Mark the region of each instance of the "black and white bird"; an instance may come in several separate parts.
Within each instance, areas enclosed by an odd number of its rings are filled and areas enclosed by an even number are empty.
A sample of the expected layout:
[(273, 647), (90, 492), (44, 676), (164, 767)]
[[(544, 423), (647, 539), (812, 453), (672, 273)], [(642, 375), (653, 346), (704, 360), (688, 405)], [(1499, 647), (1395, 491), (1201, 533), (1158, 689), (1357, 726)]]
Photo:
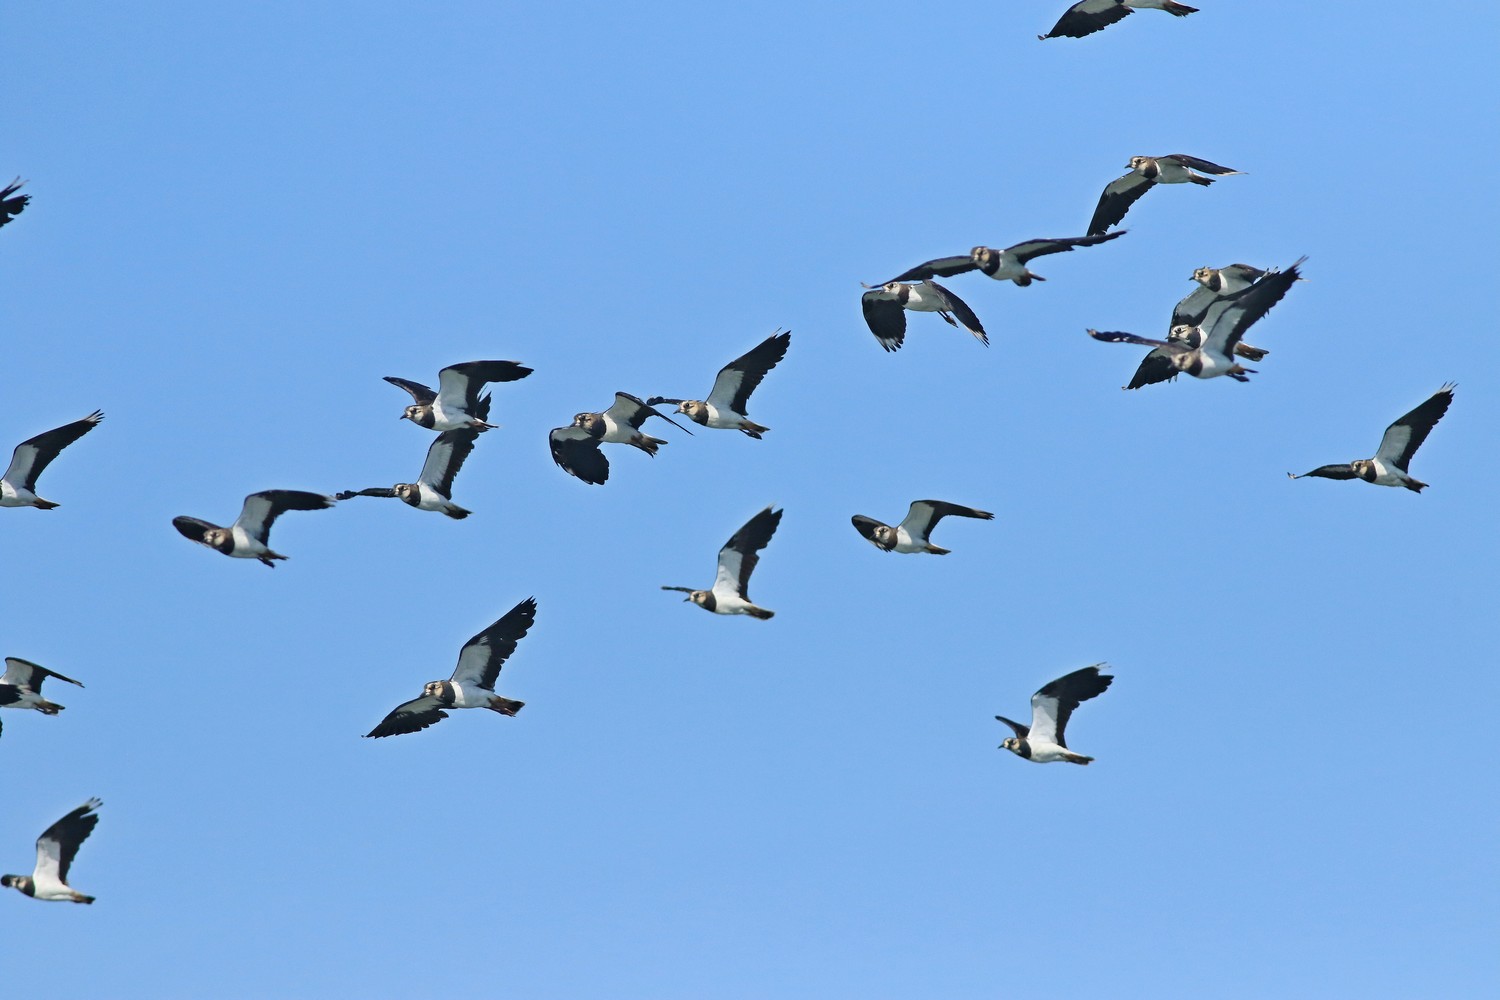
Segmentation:
[(507, 716), (515, 716), (525, 703), (496, 695), (494, 689), (502, 666), (535, 622), (536, 600), (527, 597), (501, 618), (469, 640), (461, 649), (456, 667), (449, 680), (426, 683), (422, 696), (397, 706), (366, 736), (378, 738), (420, 731), (447, 717), (446, 709), (488, 709)]
[(940, 258), (925, 262), (903, 273), (885, 284), (924, 280), (936, 277), (948, 277), (976, 270), (995, 280), (1009, 280), (1022, 287), (1046, 278), (1029, 270), (1028, 263), (1038, 257), (1070, 251), (1079, 246), (1093, 246), (1125, 235), (1127, 230), (1112, 233), (1075, 238), (1037, 238), (1002, 249), (979, 246), (972, 248), (969, 255)]
[(703, 590), (674, 586), (663, 586), (662, 590), (688, 593), (684, 599), (716, 614), (727, 615), (745, 614), (762, 620), (774, 617), (774, 612), (760, 607), (751, 602), (748, 593), (748, 581), (759, 560), (759, 553), (770, 541), (780, 522), (783, 512), (769, 506), (755, 515), (732, 536), (719, 551), (716, 577), (711, 589)]
[(44, 510), (55, 509), (60, 504), (37, 497), (35, 492), (37, 479), (62, 450), (96, 427), (103, 419), (103, 411), (96, 411), (87, 417), (42, 433), (23, 442), (15, 448), (9, 467), (0, 478), (0, 507), (32, 506)]
[(1067, 9), (1048, 34), (1036, 36), (1042, 40), (1058, 37), (1085, 37), (1123, 19), (1137, 9), (1153, 9), (1162, 10), (1179, 17), (1198, 12), (1198, 9), (1172, 0), (1081, 0)]
[(98, 821), (96, 810), (103, 804), (98, 798), (92, 798), (46, 829), (36, 841), (37, 859), (31, 876), (8, 874), (0, 876), (0, 886), (13, 888), (27, 896), (44, 901), (64, 901), (85, 904), (92, 904), (96, 898), (77, 892), (67, 884), (69, 870), (80, 846), (92, 832)]
[(1130, 333), (1087, 330), (1088, 334), (1096, 340), (1117, 343), (1129, 343), (1158, 348), (1166, 352), (1166, 360), (1173, 370), (1203, 379), (1226, 375), (1244, 383), (1255, 371), (1240, 365), (1235, 359), (1236, 347), (1246, 331), (1278, 302), (1300, 276), (1299, 267), (1307, 259), (1303, 256), (1285, 271), (1271, 272), (1240, 292), (1216, 301), (1209, 307), (1202, 326), (1198, 328), (1175, 327), (1168, 341), (1140, 337)]
[(1062, 761), (1085, 765), (1096, 759), (1068, 750), (1063, 733), (1072, 712), (1079, 704), (1104, 692), (1111, 684), (1114, 675), (1101, 674), (1099, 668), (1108, 665), (1100, 663), (1071, 672), (1046, 684), (1031, 696), (1032, 718), (1029, 727), (999, 715), (994, 717), (1014, 730), (1016, 736), (1004, 739), (1000, 747), (1032, 762), (1043, 763)]
[(986, 347), (989, 343), (987, 334), (971, 308), (948, 289), (929, 279), (916, 283), (891, 282), (865, 291), (862, 296), (862, 309), (868, 327), (886, 351), (893, 352), (902, 346), (906, 329), (906, 311), (935, 312), (948, 324), (968, 331)]
[(1241, 174), (1242, 172), (1182, 153), (1158, 157), (1132, 156), (1128, 164), (1130, 172), (1107, 185), (1102, 194), (1088, 228), (1088, 235), (1100, 235), (1123, 220), (1130, 207), (1154, 185), (1189, 183), (1205, 186), (1213, 184), (1213, 178), (1202, 174), (1211, 174), (1220, 176)]
[(1455, 383), (1448, 383), (1421, 404), (1387, 427), (1374, 458), (1355, 460), (1347, 464), (1326, 465), (1299, 476), (1288, 472), (1289, 478), (1317, 477), (1344, 480), (1357, 478), (1376, 485), (1402, 487), (1418, 493), (1429, 485), (1412, 477), (1407, 470), (1413, 456), (1448, 409), (1453, 399)]
[[(481, 432), (472, 426), (440, 433), (431, 444), (416, 482), (395, 484), (392, 488), (369, 488), (357, 491), (343, 491), (334, 495), (336, 500), (345, 500), (358, 496), (396, 498), (419, 510), (439, 512), (453, 519), (464, 519), (472, 512), (452, 502), (451, 497), (454, 479), (475, 445)], [(474, 412), (476, 418), (483, 422), (488, 416), (490, 398), (487, 394), (477, 401)]]
[(335, 497), (305, 491), (291, 490), (267, 490), (246, 496), (240, 515), (230, 527), (223, 527), (189, 516), (176, 516), (171, 523), (185, 537), (232, 557), (257, 559), (268, 567), (274, 567), (274, 560), (286, 560), (286, 556), (271, 551), (268, 546), (269, 530), (276, 519), (285, 511), (321, 510), (335, 505)]
[(5, 672), (0, 678), (0, 708), (23, 709), (32, 709), (50, 716), (58, 714), (65, 706), (46, 700), (39, 691), (46, 677), (54, 677), (61, 681), (83, 687), (82, 683), (29, 661), (14, 657), (5, 657)]
[(677, 410), (699, 425), (717, 429), (736, 429), (757, 440), (769, 429), (752, 421), (746, 416), (748, 399), (767, 373), (784, 358), (790, 342), (790, 331), (778, 331), (754, 348), (720, 369), (707, 400), (685, 400), (654, 396), (647, 399), (647, 405), (676, 404)]
[(886, 552), (911, 553), (948, 554), (952, 551), (930, 544), (929, 535), (943, 517), (950, 515), (989, 520), (994, 518), (993, 513), (938, 500), (919, 500), (911, 503), (907, 515), (899, 525), (892, 526), (863, 515), (854, 515), (851, 520), (857, 531), (879, 549)]
[[(1243, 264), (1232, 264), (1222, 268), (1200, 267), (1193, 272), (1192, 279), (1200, 286), (1178, 302), (1173, 311), (1168, 341), (1185, 344), (1189, 349), (1200, 347), (1204, 339), (1199, 325), (1203, 322), (1211, 305), (1240, 291), (1271, 272)], [(1174, 380), (1179, 373), (1169, 361), (1171, 350), (1156, 347), (1146, 355), (1129, 383), (1122, 388), (1129, 390), (1139, 389), (1147, 385)], [(1262, 360), (1270, 352), (1241, 342), (1235, 345), (1234, 354), (1253, 362)]]
[(439, 387), (436, 392), (422, 384), (396, 377), (385, 377), (384, 380), (408, 392), (414, 400), (414, 404), (407, 406), (400, 417), (423, 427), (440, 432), (468, 428), (484, 431), (495, 427), (476, 414), (481, 392), (485, 384), (521, 380), (534, 371), (513, 361), (489, 360), (457, 364), (441, 369), (439, 373)]
[(9, 223), (14, 217), (22, 212), (30, 201), (30, 195), (17, 194), (18, 190), (25, 182), (18, 177), (9, 184), (0, 189), (0, 228)]
[(643, 433), (640, 428), (648, 417), (657, 416), (684, 430), (688, 430), (636, 396), (617, 391), (614, 404), (605, 411), (577, 413), (571, 425), (552, 429), (549, 434), (549, 443), (553, 459), (563, 470), (588, 484), (601, 485), (609, 478), (609, 464), (599, 447), (606, 442), (628, 444), (654, 457), (660, 445), (669, 442)]

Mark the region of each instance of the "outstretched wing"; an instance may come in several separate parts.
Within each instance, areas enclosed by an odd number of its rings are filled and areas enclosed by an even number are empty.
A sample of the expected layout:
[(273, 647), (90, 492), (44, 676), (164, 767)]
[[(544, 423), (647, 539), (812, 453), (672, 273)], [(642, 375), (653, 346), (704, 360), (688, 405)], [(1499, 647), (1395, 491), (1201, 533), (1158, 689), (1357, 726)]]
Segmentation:
[(216, 530), (219, 526), (191, 516), (177, 516), (172, 519), (173, 526), (185, 537), (200, 544), (204, 542), (204, 534), (210, 530)]
[(862, 311), (868, 327), (886, 351), (894, 352), (903, 345), (906, 328), (905, 311), (901, 304), (882, 289), (877, 288), (865, 292), (861, 299)]
[(95, 812), (102, 804), (101, 800), (93, 797), (46, 829), (36, 842), (37, 856), (34, 878), (38, 887), (65, 886), (70, 867), (80, 846), (92, 832), (99, 820)]
[(931, 531), (942, 518), (950, 515), (984, 519), (993, 519), (993, 513), (938, 500), (918, 500), (910, 504), (908, 513), (899, 526), (914, 538), (926, 541)]
[(609, 464), (596, 441), (584, 430), (574, 425), (552, 429), (549, 435), (549, 445), (554, 462), (567, 473), (589, 484), (600, 485), (607, 481), (609, 474)]
[(978, 269), (978, 265), (970, 255), (939, 258), (922, 263), (901, 274), (887, 283), (920, 281), (937, 277), (949, 277)]
[(63, 449), (96, 427), (103, 418), (103, 411), (96, 411), (87, 417), (37, 435), (23, 442), (16, 447), (9, 467), (1, 478), (13, 484), (34, 491), (36, 481), (40, 474), (57, 456)]
[(447, 713), (441, 710), (439, 700), (433, 696), (424, 695), (395, 707), (371, 732), (366, 734), (367, 738), (378, 738), (420, 731), (447, 717)]
[(1121, 222), (1131, 206), (1147, 192), (1154, 182), (1139, 172), (1133, 170), (1108, 184), (1102, 193), (1088, 227), (1088, 236), (1103, 235), (1109, 228)]
[(717, 593), (731, 593), (749, 601), (748, 581), (759, 560), (759, 553), (770, 541), (780, 522), (783, 512), (769, 506), (755, 515), (730, 538), (719, 552), (716, 578), (712, 590)]
[(38, 692), (45, 677), (54, 677), (61, 681), (73, 684), (80, 687), (84, 686), (81, 682), (26, 660), (15, 657), (6, 657), (4, 661), (6, 666), (3, 676), (0, 676), (0, 683), (25, 688)]
[(1181, 344), (1142, 337), (1127, 332), (1111, 331), (1098, 331), (1091, 328), (1086, 331), (1090, 337), (1099, 341), (1115, 343), (1129, 343), (1158, 348), (1170, 354), (1180, 353), (1190, 349)]
[(758, 345), (720, 370), (706, 402), (717, 409), (745, 415), (749, 397), (767, 373), (783, 359), (789, 347), (790, 331), (778, 331)]
[(291, 490), (269, 490), (252, 494), (246, 497), (241, 513), (234, 524), (262, 544), (266, 544), (270, 527), (281, 514), (290, 510), (318, 510), (334, 506), (334, 497), (305, 491)]
[(488, 360), (462, 363), (440, 369), (438, 396), (445, 408), (460, 408), (464, 411), (472, 413), (479, 400), (479, 395), (485, 384), (496, 382), (507, 382), (522, 379), (532, 373), (533, 369), (512, 361), (498, 360)]
[[(480, 432), (476, 429), (467, 427), (441, 433), (434, 440), (428, 450), (418, 481), (431, 487), (446, 497), (451, 497), (454, 479), (477, 442)], [(486, 417), (476, 415), (481, 421)]]
[(1010, 727), (1019, 739), (1027, 739), (1031, 728), (1021, 724), (1002, 716), (997, 715), (995, 718)]
[(1125, 6), (1121, 0), (1081, 0), (1067, 10), (1048, 33), (1037, 37), (1043, 40), (1056, 37), (1084, 37), (1100, 30), (1122, 19), (1132, 13), (1131, 9)]
[(0, 226), (4, 226), (23, 210), (30, 201), (30, 195), (15, 194), (24, 183), (18, 176), (13, 182), (0, 189)]
[(1203, 285), (1200, 285), (1177, 303), (1173, 310), (1171, 321), (1173, 327), (1180, 325), (1197, 326), (1202, 322), (1210, 305), (1220, 298), (1220, 294)]
[(603, 414), (619, 426), (629, 426), (638, 431), (645, 420), (652, 416), (660, 417), (680, 429), (687, 430), (672, 419), (634, 395), (623, 392), (617, 392), (615, 401)]
[(1217, 175), (1230, 175), (1243, 173), (1240, 171), (1230, 168), (1199, 158), (1184, 154), (1171, 154), (1159, 159), (1171, 159), (1184, 166), (1202, 173)]
[(1445, 413), (1452, 401), (1456, 384), (1449, 383), (1443, 386), (1434, 395), (1390, 425), (1385, 432), (1375, 457), (1383, 463), (1407, 471), (1412, 457), (1425, 440), (1432, 429)]
[(935, 293), (943, 307), (950, 312), (960, 325), (987, 346), (989, 345), (987, 334), (977, 316), (969, 306), (949, 289), (929, 280), (923, 283), (925, 288)]
[(1125, 235), (1127, 231), (1123, 230), (1117, 232), (1087, 236), (1079, 238), (1039, 238), (1016, 244), (1004, 250), (1023, 264), (1038, 257), (1064, 252), (1071, 252), (1075, 247), (1096, 245)]
[(1357, 478), (1357, 474), (1350, 464), (1334, 464), (1322, 466), (1300, 476), (1288, 473), (1291, 479), (1312, 477), (1326, 478), (1338, 480), (1345, 480)]
[(504, 661), (514, 652), (519, 641), (535, 622), (536, 600), (527, 597), (493, 624), (470, 639), (462, 648), (451, 680), (467, 687), (475, 685), (488, 690), (493, 689)]
[(393, 498), (397, 495), (394, 489), (386, 487), (384, 488), (371, 488), (355, 491), (351, 490), (341, 491), (334, 495), (335, 499), (341, 501), (350, 499), (357, 496), (365, 496), (383, 498)]
[(889, 526), (879, 521), (864, 515), (855, 515), (851, 517), (851, 522), (858, 532), (882, 551), (891, 551), (876, 543), (875, 533), (876, 529)]
[(1129, 390), (1139, 389), (1144, 386), (1173, 380), (1179, 373), (1169, 360), (1172, 352), (1165, 348), (1155, 348), (1144, 357), (1128, 384), (1122, 388)]
[(384, 377), (384, 380), (408, 392), (416, 404), (423, 405), (432, 403), (437, 397), (437, 393), (423, 384), (397, 377)]
[(1106, 665), (1101, 663), (1072, 672), (1049, 683), (1036, 692), (1031, 699), (1033, 713), (1031, 731), (1036, 741), (1053, 743), (1066, 748), (1064, 737), (1065, 727), (1074, 709), (1082, 702), (1097, 696), (1110, 686), (1114, 676), (1100, 674), (1099, 667)]
[(1268, 273), (1245, 289), (1211, 303), (1201, 325), (1205, 335), (1203, 349), (1209, 351), (1217, 351), (1228, 357), (1247, 330), (1281, 300), (1290, 288), (1300, 277), (1299, 268), (1307, 259), (1304, 255), (1285, 270)]

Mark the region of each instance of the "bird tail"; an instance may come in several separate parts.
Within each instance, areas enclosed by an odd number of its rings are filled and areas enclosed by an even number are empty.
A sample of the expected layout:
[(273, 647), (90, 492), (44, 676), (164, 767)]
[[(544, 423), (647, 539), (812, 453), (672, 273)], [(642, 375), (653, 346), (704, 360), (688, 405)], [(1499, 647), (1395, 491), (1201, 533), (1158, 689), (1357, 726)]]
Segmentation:
[(951, 550), (945, 549), (928, 543), (924, 550), (927, 553), (937, 555), (943, 555), (950, 554)]
[(768, 427), (746, 420), (741, 422), (739, 429), (747, 435), (755, 439), (761, 439), (762, 435), (770, 429)]
[(1402, 484), (1406, 488), (1414, 492), (1420, 492), (1430, 484), (1408, 477)]
[(33, 506), (42, 510), (49, 510), (57, 508), (60, 504), (42, 499), (38, 497), (34, 502)]
[(1268, 355), (1269, 350), (1257, 348), (1241, 343), (1235, 345), (1235, 354), (1253, 362), (1258, 362), (1262, 360)]
[(70, 898), (72, 902), (84, 904), (91, 904), (95, 902), (96, 897), (90, 896), (75, 892)]
[(775, 614), (773, 611), (753, 606), (746, 609), (746, 613), (757, 619), (764, 620), (772, 618)]
[(1168, 1), (1164, 9), (1169, 13), (1179, 17), (1198, 12), (1199, 9), (1171, 0)]
[(257, 556), (258, 560), (270, 568), (274, 568), (274, 561), (285, 561), (288, 557), (268, 550), (264, 553)]
[(1068, 762), (1082, 765), (1086, 765), (1093, 761), (1095, 758), (1071, 752), (1063, 759)]
[(62, 705), (45, 700), (41, 700), (33, 707), (45, 715), (54, 716), (64, 709)]
[(1204, 186), (1210, 185), (1214, 182), (1214, 178), (1200, 175), (1195, 173), (1190, 173), (1188, 179), (1193, 183)]
[(492, 697), (488, 707), (492, 710), (507, 716), (515, 716), (524, 705), (522, 701), (511, 700), (497, 695)]
[(660, 445), (668, 443), (666, 440), (657, 438), (643, 434), (638, 434), (630, 443), (636, 447), (644, 451), (649, 455), (655, 455)]
[(454, 519), (463, 519), (469, 516), (472, 512), (459, 506), (451, 505), (443, 509), (443, 513), (447, 516)]

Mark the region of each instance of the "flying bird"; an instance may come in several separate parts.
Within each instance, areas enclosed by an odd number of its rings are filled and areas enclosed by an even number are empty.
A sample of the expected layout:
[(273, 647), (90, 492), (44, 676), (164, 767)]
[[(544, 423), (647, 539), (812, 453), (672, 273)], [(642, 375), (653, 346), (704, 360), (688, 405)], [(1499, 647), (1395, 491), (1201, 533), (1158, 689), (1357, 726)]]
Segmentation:
[(1030, 727), (998, 715), (994, 718), (1010, 727), (1017, 735), (1004, 739), (1000, 747), (1037, 764), (1062, 761), (1085, 765), (1096, 759), (1068, 750), (1064, 737), (1064, 730), (1073, 711), (1079, 704), (1104, 692), (1111, 684), (1114, 675), (1101, 674), (1099, 668), (1108, 665), (1100, 663), (1074, 671), (1046, 684), (1031, 696), (1032, 716)]
[(1357, 478), (1373, 484), (1385, 486), (1400, 486), (1418, 493), (1429, 485), (1412, 477), (1407, 470), (1414, 455), (1451, 404), (1456, 384), (1448, 383), (1421, 404), (1388, 426), (1374, 458), (1355, 460), (1347, 464), (1325, 465), (1300, 476), (1288, 473), (1289, 478), (1317, 477), (1344, 480)]
[(9, 184), (0, 189), (0, 227), (6, 225), (16, 216), (21, 213), (30, 201), (30, 196), (16, 193), (25, 182), (18, 177)]
[(660, 417), (680, 429), (688, 430), (636, 396), (617, 391), (614, 404), (605, 411), (577, 413), (571, 425), (552, 429), (549, 434), (549, 443), (553, 459), (564, 471), (588, 484), (601, 485), (609, 478), (609, 464), (599, 446), (604, 443), (621, 443), (631, 445), (654, 457), (660, 445), (669, 442), (642, 433), (639, 428), (651, 416)]
[(929, 535), (942, 518), (950, 515), (989, 520), (994, 518), (993, 513), (938, 500), (919, 500), (911, 503), (907, 515), (900, 524), (894, 527), (863, 515), (854, 515), (851, 520), (857, 531), (879, 549), (884, 552), (946, 554), (952, 551), (930, 544)]
[(1096, 340), (1118, 343), (1130, 343), (1159, 348), (1167, 353), (1166, 360), (1173, 370), (1204, 379), (1225, 375), (1244, 383), (1254, 371), (1238, 364), (1234, 357), (1238, 343), (1248, 328), (1273, 307), (1300, 276), (1299, 267), (1307, 259), (1303, 256), (1285, 271), (1271, 272), (1250, 286), (1211, 305), (1200, 328), (1176, 327), (1166, 342), (1122, 332), (1105, 332), (1089, 329), (1088, 334)]
[(335, 497), (299, 490), (269, 490), (248, 495), (245, 499), (240, 515), (230, 527), (223, 527), (189, 516), (176, 516), (171, 523), (185, 537), (232, 557), (257, 559), (268, 567), (274, 568), (274, 560), (286, 560), (286, 556), (271, 551), (268, 547), (269, 530), (276, 519), (285, 511), (325, 509), (334, 505)]
[(748, 581), (759, 560), (759, 553), (770, 541), (780, 522), (783, 512), (769, 506), (755, 515), (728, 540), (718, 553), (716, 579), (710, 590), (695, 590), (687, 587), (663, 586), (662, 590), (684, 592), (689, 595), (684, 599), (716, 614), (727, 615), (747, 614), (758, 619), (770, 619), (775, 613), (751, 603), (748, 593)]
[(58, 714), (65, 706), (46, 700), (39, 692), (46, 677), (54, 677), (61, 681), (83, 687), (82, 683), (26, 660), (14, 657), (5, 657), (5, 672), (0, 678), (0, 708), (33, 709), (49, 716)]
[(754, 348), (721, 369), (706, 400), (685, 400), (654, 396), (647, 399), (647, 405), (675, 404), (678, 412), (700, 425), (718, 429), (736, 429), (757, 440), (769, 429), (752, 421), (746, 416), (748, 398), (769, 371), (784, 358), (790, 342), (790, 332), (778, 331)]
[(98, 798), (92, 798), (46, 829), (36, 842), (37, 858), (33, 874), (29, 876), (8, 874), (0, 876), (0, 886), (13, 888), (27, 896), (44, 901), (65, 901), (91, 905), (96, 898), (75, 891), (66, 883), (70, 868), (80, 846), (92, 832), (98, 821), (96, 810), (103, 804)]
[(1191, 183), (1204, 186), (1212, 184), (1214, 179), (1202, 174), (1235, 175), (1243, 172), (1181, 153), (1158, 157), (1132, 156), (1128, 164), (1130, 172), (1107, 185), (1102, 194), (1088, 228), (1088, 235), (1099, 235), (1121, 222), (1131, 206), (1155, 184)]
[(0, 478), (0, 507), (32, 506), (44, 510), (55, 509), (60, 504), (37, 497), (35, 492), (37, 479), (62, 450), (90, 431), (103, 420), (103, 411), (96, 411), (85, 418), (42, 433), (23, 442), (15, 448), (9, 467)]
[(502, 665), (535, 622), (536, 604), (535, 598), (526, 598), (501, 618), (469, 640), (461, 649), (456, 667), (449, 680), (426, 683), (422, 696), (397, 706), (366, 737), (378, 738), (420, 731), (447, 717), (445, 710), (483, 708), (508, 716), (515, 716), (525, 703), (498, 696), (494, 690)]
[(1179, 17), (1198, 12), (1198, 9), (1172, 0), (1081, 0), (1066, 10), (1048, 34), (1036, 36), (1041, 40), (1058, 37), (1085, 37), (1121, 20), (1132, 13), (1134, 9), (1159, 9)]
[[(335, 494), (336, 500), (346, 500), (356, 496), (396, 498), (419, 510), (436, 511), (456, 520), (466, 518), (472, 512), (452, 502), (451, 497), (454, 479), (477, 442), (481, 430), (472, 427), (441, 432), (432, 442), (416, 482), (395, 484), (392, 488), (372, 488), (356, 491), (345, 491)], [(483, 422), (488, 416), (490, 398), (487, 394), (478, 400), (474, 412), (476, 418)]]
[[(1211, 305), (1244, 289), (1271, 272), (1243, 264), (1234, 264), (1221, 268), (1200, 267), (1190, 276), (1200, 286), (1174, 306), (1168, 340), (1183, 344), (1190, 349), (1200, 347), (1204, 339), (1199, 325), (1203, 322)], [(1133, 390), (1152, 384), (1174, 380), (1179, 373), (1169, 360), (1172, 350), (1156, 347), (1146, 355), (1129, 383), (1122, 389)], [(1235, 355), (1253, 362), (1262, 360), (1270, 352), (1239, 341), (1234, 348)]]
[(1075, 247), (1096, 245), (1125, 235), (1126, 229), (1112, 233), (1075, 238), (1042, 238), (1029, 240), (1001, 250), (978, 245), (972, 249), (969, 255), (940, 258), (925, 262), (903, 273), (885, 284), (924, 280), (936, 277), (948, 277), (977, 270), (995, 280), (1009, 280), (1022, 287), (1045, 278), (1030, 271), (1027, 265), (1033, 259), (1047, 255), (1072, 251)]
[(439, 389), (435, 392), (425, 385), (397, 377), (385, 377), (384, 380), (408, 392), (415, 403), (406, 407), (401, 417), (423, 427), (440, 432), (468, 428), (484, 431), (496, 427), (477, 415), (481, 391), (485, 384), (521, 380), (534, 371), (513, 361), (491, 360), (457, 364), (441, 369), (439, 373)]
[(904, 341), (906, 326), (905, 311), (936, 312), (948, 324), (968, 331), (986, 347), (989, 343), (987, 334), (971, 308), (949, 290), (929, 279), (913, 284), (893, 281), (877, 288), (869, 288), (862, 296), (862, 309), (867, 325), (885, 350), (891, 352), (898, 350)]

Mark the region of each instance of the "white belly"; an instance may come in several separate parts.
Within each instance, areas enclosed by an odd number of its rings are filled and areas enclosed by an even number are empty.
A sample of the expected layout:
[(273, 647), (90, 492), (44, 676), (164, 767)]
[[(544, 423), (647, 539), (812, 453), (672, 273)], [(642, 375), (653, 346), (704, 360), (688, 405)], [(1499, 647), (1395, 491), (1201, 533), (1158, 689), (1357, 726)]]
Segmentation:
[(14, 486), (8, 481), (0, 480), (0, 507), (17, 507), (34, 505), (37, 498), (35, 494), (29, 490)]

